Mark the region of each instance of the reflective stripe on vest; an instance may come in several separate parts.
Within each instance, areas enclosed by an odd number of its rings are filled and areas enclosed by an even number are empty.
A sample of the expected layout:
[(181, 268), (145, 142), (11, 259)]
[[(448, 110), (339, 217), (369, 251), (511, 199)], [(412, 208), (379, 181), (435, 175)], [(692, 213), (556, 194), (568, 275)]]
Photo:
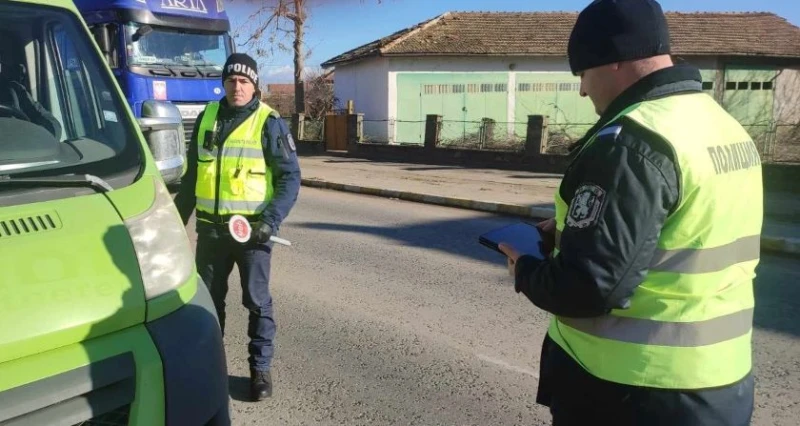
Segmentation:
[[(270, 114), (274, 111), (263, 103), (223, 141), (220, 148), (215, 146), (211, 151), (203, 147), (207, 131), (215, 130), (216, 120), (219, 109), (219, 102), (213, 102), (208, 104), (198, 129), (198, 163), (196, 193), (198, 210), (222, 216), (235, 214), (254, 215), (261, 213), (268, 205), (273, 195), (272, 173), (265, 159), (262, 143), (263, 128)], [(217, 195), (217, 184), (220, 191)]]
[[(606, 316), (585, 319), (554, 317), (547, 334), (590, 373), (605, 380), (632, 385), (677, 389), (696, 389), (726, 385), (738, 381), (751, 370), (751, 341), (754, 304), (752, 282), (760, 254), (760, 233), (763, 215), (761, 166), (756, 147), (742, 126), (705, 93), (667, 97), (634, 105), (615, 117), (612, 122), (624, 115), (664, 138), (675, 151), (679, 173), (681, 191), (677, 208), (665, 220), (646, 279), (634, 290), (628, 309), (616, 309)], [(571, 248), (562, 246), (561, 237), (566, 232), (565, 221), (569, 206), (556, 192), (556, 255)], [(593, 143), (614, 143), (612, 138), (598, 139), (596, 134), (583, 149)]]

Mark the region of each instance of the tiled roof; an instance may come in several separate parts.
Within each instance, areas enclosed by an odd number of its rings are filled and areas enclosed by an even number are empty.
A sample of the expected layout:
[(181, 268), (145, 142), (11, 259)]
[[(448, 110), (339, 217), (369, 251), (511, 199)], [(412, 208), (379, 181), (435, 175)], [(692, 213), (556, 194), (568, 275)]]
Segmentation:
[(272, 83), (267, 85), (267, 92), (273, 94), (289, 94), (294, 95), (295, 91), (295, 87), (294, 83)]
[[(568, 38), (579, 13), (575, 12), (449, 12), (339, 55), (321, 64), (325, 67), (373, 56), (391, 56), (396, 55), (419, 56), (425, 55), (566, 56)], [(701, 55), (756, 56), (800, 58), (800, 29), (778, 15), (764, 12), (738, 13), (690, 13), (666, 12), (671, 34), (672, 53), (676, 55)]]

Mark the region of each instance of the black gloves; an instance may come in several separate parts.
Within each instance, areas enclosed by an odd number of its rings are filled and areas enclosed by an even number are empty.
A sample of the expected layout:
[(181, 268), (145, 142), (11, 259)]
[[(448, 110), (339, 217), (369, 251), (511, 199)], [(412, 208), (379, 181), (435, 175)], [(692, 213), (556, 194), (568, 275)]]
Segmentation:
[(273, 228), (268, 224), (261, 221), (254, 223), (251, 240), (258, 244), (262, 244), (268, 242), (273, 233)]

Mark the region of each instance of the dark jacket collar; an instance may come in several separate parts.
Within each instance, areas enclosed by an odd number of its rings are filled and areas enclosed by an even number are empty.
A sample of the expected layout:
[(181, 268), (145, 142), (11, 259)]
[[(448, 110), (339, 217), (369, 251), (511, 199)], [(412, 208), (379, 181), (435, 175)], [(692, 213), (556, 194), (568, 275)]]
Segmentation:
[(253, 113), (258, 108), (259, 100), (257, 96), (253, 96), (255, 97), (246, 105), (239, 107), (234, 107), (229, 105), (226, 98), (224, 96), (220, 101), (220, 109), (219, 113), (222, 118), (241, 118), (246, 117)]
[(693, 93), (702, 91), (702, 79), (699, 70), (695, 67), (688, 65), (675, 65), (652, 73), (641, 79), (627, 89), (612, 102), (594, 126), (578, 141), (569, 148), (571, 152), (582, 145), (598, 131), (617, 115), (627, 108), (637, 103), (683, 93)]

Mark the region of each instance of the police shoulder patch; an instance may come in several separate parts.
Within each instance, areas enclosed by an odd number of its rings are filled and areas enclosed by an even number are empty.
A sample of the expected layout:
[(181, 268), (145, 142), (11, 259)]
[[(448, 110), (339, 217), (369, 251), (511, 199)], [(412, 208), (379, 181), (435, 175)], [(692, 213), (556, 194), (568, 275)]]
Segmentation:
[(285, 134), (285, 138), (287, 139), (290, 149), (294, 152), (296, 151), (296, 147), (293, 136), (289, 133), (288, 132)]
[(606, 191), (601, 187), (595, 184), (588, 183), (579, 187), (575, 193), (568, 210), (566, 217), (566, 225), (572, 228), (584, 229), (596, 224), (599, 219), (606, 197)]

